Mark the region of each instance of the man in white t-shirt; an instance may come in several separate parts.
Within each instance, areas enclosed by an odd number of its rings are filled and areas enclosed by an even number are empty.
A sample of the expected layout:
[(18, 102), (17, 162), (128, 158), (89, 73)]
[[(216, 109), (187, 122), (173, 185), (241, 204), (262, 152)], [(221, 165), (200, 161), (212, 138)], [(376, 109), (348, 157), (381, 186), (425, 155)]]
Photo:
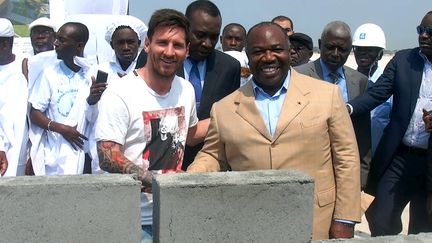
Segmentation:
[(151, 192), (152, 174), (157, 173), (174, 173), (181, 170), (185, 144), (192, 145), (202, 142), (207, 131), (209, 119), (198, 121), (195, 106), (195, 98), (193, 86), (182, 78), (175, 75), (176, 71), (182, 64), (188, 52), (189, 40), (189, 23), (183, 14), (175, 10), (167, 9), (162, 9), (155, 12), (150, 19), (148, 32), (144, 44), (144, 49), (148, 56), (145, 66), (122, 78), (122, 82), (112, 82), (104, 93), (100, 102), (98, 119), (96, 125), (96, 138), (100, 163), (100, 167), (107, 172), (114, 173), (135, 174), (137, 179), (142, 182), (143, 192), (141, 198), (141, 220), (143, 232), (143, 240), (151, 239), (152, 209), (152, 196)]

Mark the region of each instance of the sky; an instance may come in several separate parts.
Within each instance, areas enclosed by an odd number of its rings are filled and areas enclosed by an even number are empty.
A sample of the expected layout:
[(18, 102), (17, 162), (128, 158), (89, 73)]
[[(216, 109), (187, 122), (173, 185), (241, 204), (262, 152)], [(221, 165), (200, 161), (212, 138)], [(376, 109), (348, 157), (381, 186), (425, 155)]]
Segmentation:
[[(382, 27), (386, 35), (387, 43), (387, 50), (398, 50), (408, 48), (416, 47), (418, 44), (416, 29), (424, 15), (428, 12), (432, 10), (432, 0), (426, 0), (314, 0), (215, 0), (213, 1), (218, 7), (222, 16), (222, 27), (232, 22), (236, 22), (242, 24), (247, 30), (255, 24), (264, 21), (269, 21), (274, 17), (278, 15), (284, 15), (290, 17), (294, 23), (294, 31), (306, 33), (311, 36), (314, 41), (314, 46), (318, 46), (318, 40), (325, 25), (334, 20), (340, 20), (345, 22), (350, 26), (353, 33), (357, 27), (364, 23), (374, 23)], [(179, 0), (129, 0), (129, 14), (136, 16), (148, 24), (151, 14), (156, 10), (162, 8), (172, 8), (184, 12), (188, 4), (193, 1)]]

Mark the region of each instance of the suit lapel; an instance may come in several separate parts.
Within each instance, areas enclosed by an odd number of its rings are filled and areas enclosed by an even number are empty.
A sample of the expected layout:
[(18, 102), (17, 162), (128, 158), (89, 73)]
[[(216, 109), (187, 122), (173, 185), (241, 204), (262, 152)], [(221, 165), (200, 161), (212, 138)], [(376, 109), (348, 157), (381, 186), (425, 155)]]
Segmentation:
[(207, 107), (207, 102), (211, 101), (205, 97), (213, 97), (212, 93), (213, 93), (214, 88), (215, 84), (218, 79), (218, 74), (216, 70), (215, 69), (216, 65), (222, 65), (216, 61), (216, 51), (214, 50), (211, 55), (207, 58), (206, 63), (206, 73), (204, 77), (204, 83), (202, 88), (201, 103), (200, 107)]
[(255, 98), (253, 90), (252, 82), (248, 82), (244, 87), (240, 88), (240, 91), (237, 100), (235, 101), (238, 105), (236, 112), (241, 117), (252, 126), (260, 133), (266, 138), (270, 141), (272, 141), (272, 137), (269, 132), (264, 122), (260, 112), (256, 106), (255, 102)]
[(353, 76), (353, 72), (349, 69), (344, 66), (345, 79), (347, 88), (348, 96), (348, 100), (350, 100), (360, 95), (360, 91), (359, 82), (356, 82), (355, 78)]
[(316, 69), (312, 72), (316, 75), (312, 77), (315, 78), (325, 81), (323, 74), (322, 67), (321, 68), (320, 58), (319, 58), (313, 62), (314, 65), (312, 66)]
[(291, 77), (289, 85), (287, 92), (281, 112), (279, 118), (274, 136), (274, 140), (276, 140), (290, 124), (294, 118), (296, 118), (301, 111), (309, 104), (309, 100), (304, 96), (311, 91), (302, 85), (299, 85), (298, 82), (301, 82), (298, 77), (298, 73), (291, 68)]

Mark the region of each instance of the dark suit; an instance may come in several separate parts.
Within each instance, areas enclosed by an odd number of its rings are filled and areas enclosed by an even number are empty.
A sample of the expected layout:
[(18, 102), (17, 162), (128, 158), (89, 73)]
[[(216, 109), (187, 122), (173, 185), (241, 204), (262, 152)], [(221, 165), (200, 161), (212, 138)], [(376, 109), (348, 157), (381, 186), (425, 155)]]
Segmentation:
[[(240, 87), (240, 63), (232, 57), (219, 51), (214, 50), (210, 56), (206, 60), (206, 71), (199, 109), (197, 113), (199, 120), (203, 120), (210, 117), (210, 113), (213, 103), (220, 100)], [(186, 146), (182, 169), (186, 170), (188, 166), (192, 163), (196, 155), (203, 145), (202, 143), (193, 147)], [(147, 56), (143, 49), (137, 60), (137, 68), (142, 67), (146, 62)], [(177, 76), (185, 77), (183, 65), (177, 72)]]
[(411, 201), (409, 233), (425, 232), (431, 230), (426, 218), (425, 202), (426, 196), (425, 190), (426, 158), (426, 150), (408, 148), (401, 143), (406, 132), (416, 105), (422, 80), (424, 61), (419, 54), (419, 48), (398, 51), (385, 69), (383, 74), (365, 94), (349, 102), (353, 108), (353, 117), (360, 115), (371, 110), (388, 99), (393, 94), (393, 104), (390, 121), (384, 131), (372, 161), (366, 191), (376, 197), (366, 213), (372, 235), (381, 235), (398, 234), (401, 230), (400, 214), (407, 203)]
[[(363, 115), (351, 118), (355, 132), (360, 155), (361, 167), (361, 184), (363, 188), (366, 184), (371, 157), (371, 135), (370, 112), (363, 113)], [(350, 100), (362, 94), (367, 90), (368, 78), (357, 71), (346, 66), (344, 66), (344, 71), (348, 94), (348, 99)], [(296, 70), (301, 73), (318, 79), (325, 80), (319, 58), (313, 62), (295, 67)]]

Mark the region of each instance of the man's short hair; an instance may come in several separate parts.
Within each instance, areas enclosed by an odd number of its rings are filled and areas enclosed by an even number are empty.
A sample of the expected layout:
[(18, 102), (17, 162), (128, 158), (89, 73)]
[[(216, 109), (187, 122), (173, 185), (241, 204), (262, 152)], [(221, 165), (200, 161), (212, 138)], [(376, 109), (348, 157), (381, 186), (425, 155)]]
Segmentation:
[(328, 23), (323, 30), (321, 36), (321, 41), (325, 40), (326, 39), (328, 34), (338, 29), (341, 29), (344, 33), (345, 36), (349, 36), (350, 40), (352, 38), (351, 35), (351, 31), (349, 25), (342, 21), (333, 21), (329, 23)]
[(291, 25), (291, 29), (294, 30), (294, 27), (293, 22), (289, 17), (281, 15), (274, 17), (271, 21), (273, 24), (276, 21), (289, 21)]
[(66, 22), (61, 28), (66, 26), (70, 26), (74, 28), (75, 30), (74, 34), (72, 36), (73, 39), (78, 42), (82, 42), (82, 43), (86, 44), (89, 38), (89, 31), (86, 25), (83, 24), (78, 22)]
[(247, 30), (246, 32), (246, 30), (241, 24), (237, 23), (229, 23), (231, 24), (227, 24), (223, 29), (222, 34), (224, 34), (227, 30), (229, 28), (235, 26), (243, 30), (246, 35)]
[(183, 13), (173, 9), (161, 9), (154, 12), (151, 17), (148, 26), (147, 37), (151, 40), (153, 35), (155, 31), (158, 27), (178, 27), (184, 29), (185, 33), (186, 43), (190, 42), (189, 32), (190, 30), (190, 25), (188, 20)]
[(283, 34), (284, 32), (284, 35), (288, 43), (288, 46), (290, 46), (290, 43), (289, 38), (286, 34), (285, 30), (280, 26), (278, 24), (271, 22), (265, 21), (254, 25), (254, 26), (251, 27), (247, 33), (246, 40), (246, 46), (247, 48), (247, 43), (249, 39), (250, 35), (251, 32), (256, 28), (266, 26), (274, 26), (280, 29)]
[(213, 2), (206, 0), (198, 0), (189, 4), (185, 12), (186, 17), (189, 19), (191, 18), (192, 14), (198, 10), (202, 11), (208, 14), (213, 17), (216, 17), (221, 16), (220, 12), (218, 8)]

